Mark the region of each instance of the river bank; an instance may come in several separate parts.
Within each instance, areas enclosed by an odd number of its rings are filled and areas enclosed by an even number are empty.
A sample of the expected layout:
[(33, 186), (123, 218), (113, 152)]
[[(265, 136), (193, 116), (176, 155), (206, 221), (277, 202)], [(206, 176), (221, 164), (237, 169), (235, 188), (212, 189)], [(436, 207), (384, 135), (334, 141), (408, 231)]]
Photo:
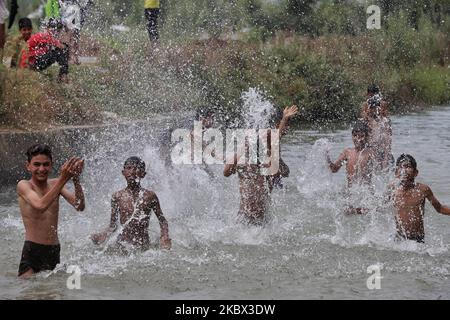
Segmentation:
[(419, 44), (432, 43), (429, 47), (430, 52), (423, 48), (413, 57), (403, 57), (398, 43), (379, 34), (365, 34), (357, 36), (343, 36), (335, 35), (313, 38), (286, 32), (277, 34), (264, 42), (242, 36), (235, 40), (214, 38), (185, 41), (163, 41), (157, 46), (150, 45), (141, 32), (131, 31), (99, 35), (85, 35), (82, 42), (86, 52), (95, 57), (98, 62), (71, 67), (71, 84), (65, 85), (56, 84), (57, 67), (41, 74), (26, 70), (16, 71), (0, 67), (0, 126), (3, 130), (32, 130), (74, 125), (84, 125), (150, 119), (158, 114), (166, 115), (194, 110), (201, 106), (214, 109), (223, 123), (232, 122), (241, 116), (242, 94), (254, 87), (277, 107), (295, 104), (300, 105), (301, 115), (294, 122), (312, 124), (346, 123), (357, 118), (368, 84), (377, 83), (388, 101), (391, 113), (398, 114), (424, 109), (450, 101), (450, 71), (449, 54), (450, 42), (441, 34), (432, 35), (416, 40)]

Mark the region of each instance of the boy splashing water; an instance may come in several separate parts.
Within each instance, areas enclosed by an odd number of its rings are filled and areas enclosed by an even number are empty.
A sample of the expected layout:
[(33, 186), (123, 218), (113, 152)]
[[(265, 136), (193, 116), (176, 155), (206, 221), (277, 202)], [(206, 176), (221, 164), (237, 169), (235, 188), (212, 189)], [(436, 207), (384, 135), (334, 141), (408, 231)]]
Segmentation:
[(116, 230), (119, 222), (121, 226), (121, 230), (117, 238), (116, 248), (123, 253), (128, 245), (138, 249), (145, 250), (149, 249), (150, 242), (148, 231), (151, 210), (153, 210), (159, 221), (161, 230), (160, 245), (162, 249), (171, 249), (171, 242), (168, 231), (168, 224), (160, 207), (159, 200), (155, 193), (146, 189), (142, 188), (140, 182), (146, 176), (145, 166), (145, 162), (138, 157), (130, 157), (125, 161), (122, 173), (127, 183), (127, 187), (113, 194), (111, 202), (111, 218), (109, 227), (105, 231), (91, 236), (92, 241), (96, 244), (100, 244), (106, 241)]
[(399, 182), (389, 185), (388, 194), (389, 201), (392, 200), (395, 210), (395, 217), (398, 240), (414, 240), (418, 242), (424, 242), (424, 225), (423, 220), (425, 203), (425, 199), (429, 200), (437, 212), (446, 215), (450, 215), (450, 208), (441, 204), (435, 197), (430, 187), (424, 184), (414, 182), (418, 174), (416, 160), (410, 155), (403, 154), (397, 159), (395, 175)]
[[(338, 172), (344, 163), (346, 163), (347, 183), (349, 189), (355, 186), (366, 186), (371, 187), (371, 183), (374, 166), (374, 154), (373, 149), (368, 145), (369, 127), (363, 122), (357, 122), (352, 131), (352, 137), (354, 145), (354, 148), (346, 148), (339, 156), (336, 162), (332, 162), (327, 153), (326, 157), (330, 170), (334, 173)], [(345, 212), (359, 214), (363, 213), (367, 210), (363, 208), (354, 208), (351, 204)]]

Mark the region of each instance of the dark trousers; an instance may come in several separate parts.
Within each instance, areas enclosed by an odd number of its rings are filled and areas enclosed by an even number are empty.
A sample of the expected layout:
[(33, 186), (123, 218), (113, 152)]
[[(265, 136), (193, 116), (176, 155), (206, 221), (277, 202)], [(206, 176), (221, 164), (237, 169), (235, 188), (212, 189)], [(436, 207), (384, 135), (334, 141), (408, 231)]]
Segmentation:
[(66, 45), (64, 49), (57, 48), (57, 47), (53, 48), (43, 55), (37, 56), (35, 62), (33, 66), (34, 69), (39, 71), (47, 69), (51, 65), (56, 62), (60, 65), (59, 75), (68, 74), (69, 68), (69, 63), (68, 65), (69, 57), (69, 51)]
[(147, 22), (147, 30), (149, 35), (150, 41), (155, 41), (159, 39), (157, 20), (159, 15), (160, 9), (145, 9), (145, 15)]

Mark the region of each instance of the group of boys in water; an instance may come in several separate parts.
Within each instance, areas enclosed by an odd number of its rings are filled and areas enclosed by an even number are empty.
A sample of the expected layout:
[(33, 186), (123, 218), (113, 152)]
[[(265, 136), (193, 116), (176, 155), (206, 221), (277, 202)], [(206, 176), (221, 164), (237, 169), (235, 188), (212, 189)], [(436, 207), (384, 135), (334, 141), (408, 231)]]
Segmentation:
[[(28, 148), (26, 168), (32, 179), (20, 181), (17, 186), (19, 205), (25, 229), (25, 241), (20, 262), (18, 276), (25, 278), (43, 270), (53, 270), (60, 261), (60, 248), (58, 233), (59, 197), (61, 196), (78, 211), (83, 211), (85, 207), (85, 200), (80, 178), (84, 165), (84, 160), (74, 156), (64, 163), (57, 179), (48, 179), (52, 169), (53, 159), (50, 147), (41, 143)], [(113, 194), (111, 201), (111, 216), (109, 225), (104, 231), (91, 235), (91, 240), (96, 244), (108, 243), (116, 252), (123, 253), (129, 252), (130, 248), (147, 251), (150, 245), (148, 230), (150, 217), (152, 210), (158, 218), (161, 230), (160, 245), (161, 249), (171, 249), (171, 243), (167, 221), (164, 216), (157, 195), (153, 192), (142, 187), (141, 180), (146, 176), (146, 165), (140, 157), (131, 157), (125, 160), (122, 172), (127, 184), (125, 188)], [(346, 163), (348, 188), (361, 185), (371, 186), (372, 175), (380, 173), (388, 173), (395, 163), (391, 151), (392, 129), (387, 113), (387, 105), (376, 86), (369, 86), (368, 91), (368, 100), (362, 105), (361, 117), (356, 123), (352, 131), (354, 147), (345, 149), (333, 163), (327, 153), (327, 161), (331, 171), (336, 172)], [(403, 154), (397, 160), (395, 166), (395, 180), (387, 187), (386, 200), (394, 205), (397, 234), (397, 239), (412, 240), (424, 243), (424, 225), (423, 220), (425, 199), (429, 200), (437, 212), (450, 216), (450, 208), (441, 204), (434, 196), (429, 186), (414, 181), (418, 174), (416, 161), (412, 156)], [(282, 187), (281, 178), (289, 176), (289, 169), (280, 156), (278, 170), (268, 175), (260, 173), (264, 164), (238, 161), (243, 154), (236, 153), (232, 162), (225, 165), (223, 173), (226, 178), (237, 172), (239, 180), (240, 200), (239, 217), (242, 222), (253, 225), (264, 225), (267, 221), (270, 202), (270, 194), (275, 187)], [(287, 132), (290, 119), (298, 114), (298, 107), (286, 107), (281, 115), (274, 122), (280, 138)], [(209, 113), (204, 117), (200, 117), (205, 130), (213, 125), (213, 114)], [(350, 214), (365, 214), (369, 209), (351, 206), (344, 211)], [(69, 180), (74, 184), (73, 193), (66, 186)], [(108, 241), (113, 234), (117, 234), (112, 244)], [(268, 156), (273, 156), (269, 147)]]

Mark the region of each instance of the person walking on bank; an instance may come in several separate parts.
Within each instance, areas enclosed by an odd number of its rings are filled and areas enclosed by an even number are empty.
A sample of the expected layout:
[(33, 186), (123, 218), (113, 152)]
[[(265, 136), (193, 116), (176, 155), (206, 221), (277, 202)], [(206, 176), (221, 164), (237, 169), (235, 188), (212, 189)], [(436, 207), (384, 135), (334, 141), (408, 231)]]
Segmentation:
[(147, 29), (149, 36), (151, 42), (157, 41), (159, 38), (158, 28), (157, 21), (160, 11), (160, 1), (158, 0), (144, 0), (144, 10), (145, 16), (147, 23)]

